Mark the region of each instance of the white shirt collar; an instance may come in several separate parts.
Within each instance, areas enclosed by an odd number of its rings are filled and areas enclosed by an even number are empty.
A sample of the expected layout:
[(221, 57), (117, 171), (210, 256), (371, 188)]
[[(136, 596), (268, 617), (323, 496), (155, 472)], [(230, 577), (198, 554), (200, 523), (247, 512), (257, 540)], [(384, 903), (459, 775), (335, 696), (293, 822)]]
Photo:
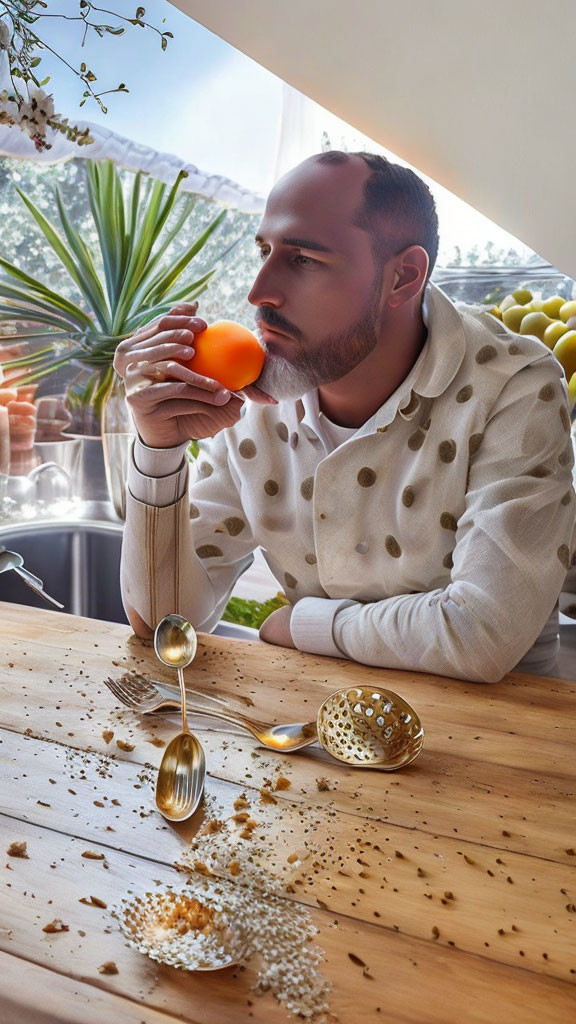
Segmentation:
[[(442, 394), (453, 380), (461, 365), (465, 354), (466, 342), (461, 316), (449, 298), (433, 283), (429, 281), (423, 297), (422, 312), (424, 322), (428, 329), (428, 337), (416, 362), (400, 385), (373, 416), (359, 429), (358, 433), (365, 433), (384, 428), (392, 422), (397, 414), (408, 420), (418, 411), (419, 403), (415, 396), (432, 398)], [(320, 436), (318, 397), (316, 390), (303, 396), (299, 419)]]

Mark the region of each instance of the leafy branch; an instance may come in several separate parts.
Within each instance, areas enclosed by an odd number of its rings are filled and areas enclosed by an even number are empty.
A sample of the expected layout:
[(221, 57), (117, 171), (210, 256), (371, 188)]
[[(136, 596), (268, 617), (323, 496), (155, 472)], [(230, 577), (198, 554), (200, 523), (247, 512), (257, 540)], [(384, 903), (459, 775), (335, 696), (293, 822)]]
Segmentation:
[[(119, 36), (124, 34), (130, 25), (153, 31), (160, 37), (162, 51), (166, 50), (173, 33), (158, 28), (145, 20), (145, 7), (138, 6), (132, 18), (98, 6), (90, 0), (78, 0), (78, 15), (50, 13), (45, 0), (0, 0), (0, 51), (6, 51), (11, 89), (0, 94), (0, 123), (17, 126), (31, 137), (38, 150), (51, 148), (45, 137), (47, 126), (63, 133), (72, 141), (85, 146), (93, 141), (86, 129), (82, 131), (55, 112), (53, 96), (42, 91), (50, 80), (50, 75), (42, 78), (37, 70), (42, 60), (41, 51), (48, 51), (85, 85), (80, 107), (89, 99), (94, 100), (105, 115), (108, 111), (101, 97), (114, 93), (130, 91), (122, 81), (117, 87), (98, 91), (93, 87), (98, 77), (83, 60), (77, 68), (51, 46), (41, 34), (46, 19), (82, 22), (84, 29), (81, 46), (84, 46), (89, 31), (93, 31), (101, 38), (107, 35)], [(100, 15), (109, 15), (121, 24), (110, 24), (91, 19)]]

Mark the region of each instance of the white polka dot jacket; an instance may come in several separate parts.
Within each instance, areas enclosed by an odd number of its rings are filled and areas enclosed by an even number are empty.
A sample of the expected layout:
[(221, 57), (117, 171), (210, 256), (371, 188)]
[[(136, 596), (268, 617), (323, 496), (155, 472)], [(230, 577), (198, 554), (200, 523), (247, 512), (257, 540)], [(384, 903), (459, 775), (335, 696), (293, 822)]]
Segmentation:
[(573, 556), (576, 503), (572, 483), (573, 454), (566, 387), (561, 366), (539, 340), (513, 334), (486, 311), (455, 306), (434, 284), (428, 284), (424, 309), (429, 334), (418, 360), (405, 381), (370, 420), (341, 443), (329, 443), (320, 428), (315, 394), (269, 407), (248, 403), (240, 422), (203, 443), (190, 482), (182, 448), (164, 451), (153, 469), (154, 453), (140, 443), (129, 471), (126, 526), (122, 560), (122, 581), (125, 606), (151, 628), (166, 614), (179, 610), (204, 632), (215, 628), (238, 577), (248, 568), (258, 545), (292, 605), (291, 631), (295, 645), (302, 650), (383, 667), (421, 671), (474, 681), (498, 681), (534, 650), (554, 609)]

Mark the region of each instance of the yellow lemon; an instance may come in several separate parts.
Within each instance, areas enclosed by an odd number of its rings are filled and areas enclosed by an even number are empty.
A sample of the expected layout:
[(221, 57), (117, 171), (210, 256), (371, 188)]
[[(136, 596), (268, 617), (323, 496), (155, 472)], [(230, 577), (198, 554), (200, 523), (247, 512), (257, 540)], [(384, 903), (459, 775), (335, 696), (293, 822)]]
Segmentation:
[(524, 288), (516, 289), (512, 294), (516, 301), (520, 305), (525, 305), (532, 300), (532, 294), (529, 290)]
[(572, 317), (576, 315), (576, 300), (571, 300), (564, 303), (561, 307), (558, 314), (561, 320), (565, 322)]
[(568, 390), (570, 405), (572, 407), (576, 404), (576, 372), (571, 376), (568, 387)]
[(503, 317), (500, 308), (497, 306), (493, 306), (486, 311), (493, 316), (502, 321)]
[(545, 329), (542, 341), (552, 350), (559, 340), (569, 329), (568, 325), (563, 323), (562, 321), (555, 320)]
[(519, 331), (522, 320), (528, 314), (525, 306), (520, 304), (507, 308), (502, 314), (502, 319), (505, 325), (511, 330), (515, 332)]
[(542, 310), (544, 313), (552, 318), (558, 318), (560, 308), (565, 304), (565, 298), (555, 295), (544, 300)]
[(554, 347), (553, 352), (554, 355), (562, 365), (566, 375), (567, 380), (570, 380), (573, 374), (576, 373), (576, 330), (570, 330), (563, 335)]
[(542, 312), (544, 303), (544, 300), (541, 298), (532, 298), (530, 304), (532, 311), (537, 312)]
[(553, 321), (542, 312), (531, 312), (523, 317), (520, 326), (519, 333), (523, 335), (533, 335), (542, 340), (545, 330)]
[(500, 303), (500, 309), (502, 313), (507, 309), (513, 306), (518, 304), (516, 298), (511, 294), (509, 294), (504, 297)]

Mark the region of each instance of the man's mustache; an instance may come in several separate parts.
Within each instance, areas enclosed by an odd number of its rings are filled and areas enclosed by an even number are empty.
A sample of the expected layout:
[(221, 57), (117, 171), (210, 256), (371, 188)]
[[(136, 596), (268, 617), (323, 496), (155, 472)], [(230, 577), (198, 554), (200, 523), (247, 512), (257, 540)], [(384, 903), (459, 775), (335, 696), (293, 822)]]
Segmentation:
[(300, 330), (293, 324), (273, 309), (269, 307), (261, 307), (255, 315), (255, 319), (258, 326), (266, 326), (270, 328), (285, 332), (297, 340), (300, 340), (302, 336)]

